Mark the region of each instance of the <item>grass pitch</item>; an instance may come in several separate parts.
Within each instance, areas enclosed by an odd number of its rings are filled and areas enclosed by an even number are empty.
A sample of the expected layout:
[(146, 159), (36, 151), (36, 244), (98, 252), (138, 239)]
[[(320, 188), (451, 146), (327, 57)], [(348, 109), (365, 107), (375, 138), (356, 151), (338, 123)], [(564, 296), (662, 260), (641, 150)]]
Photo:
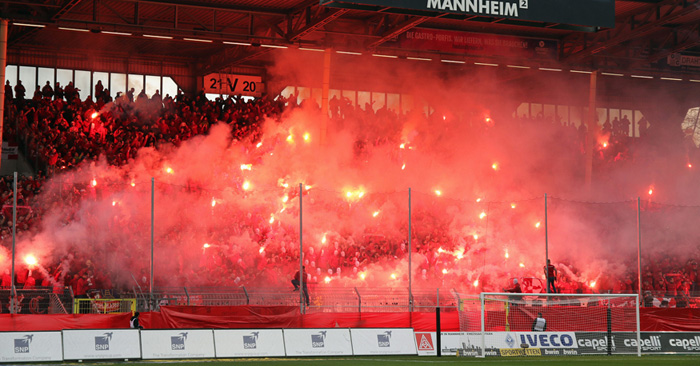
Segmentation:
[(66, 365), (78, 365), (93, 364), (101, 366), (116, 365), (123, 366), (132, 365), (155, 366), (160, 365), (183, 366), (311, 366), (404, 366), (430, 364), (449, 366), (454, 365), (469, 365), (508, 366), (515, 365), (582, 366), (594, 365), (607, 366), (641, 365), (658, 366), (700, 366), (700, 355), (655, 355), (638, 357), (634, 356), (586, 356), (552, 357), (504, 358), (492, 358), (480, 359), (468, 357), (457, 358), (453, 356), (441, 357), (393, 356), (374, 356), (332, 357), (320, 358), (316, 357), (302, 358), (267, 358), (243, 359), (172, 360), (133, 361), (112, 363), (104, 362), (62, 363)]

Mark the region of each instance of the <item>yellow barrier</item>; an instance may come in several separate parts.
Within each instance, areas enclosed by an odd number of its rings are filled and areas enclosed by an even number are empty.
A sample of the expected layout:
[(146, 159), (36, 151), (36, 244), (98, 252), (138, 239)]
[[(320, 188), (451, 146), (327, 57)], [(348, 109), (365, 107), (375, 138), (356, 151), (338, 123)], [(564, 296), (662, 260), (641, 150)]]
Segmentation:
[(134, 313), (136, 310), (136, 299), (131, 298), (127, 299), (103, 299), (81, 298), (74, 299), (73, 314), (99, 314), (122, 313), (129, 312)]

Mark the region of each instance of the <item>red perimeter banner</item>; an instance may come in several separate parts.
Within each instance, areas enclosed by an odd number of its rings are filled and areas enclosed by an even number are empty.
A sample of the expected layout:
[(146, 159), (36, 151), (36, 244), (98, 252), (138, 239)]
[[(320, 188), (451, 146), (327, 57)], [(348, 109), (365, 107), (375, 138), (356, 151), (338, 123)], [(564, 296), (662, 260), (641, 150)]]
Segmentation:
[(392, 47), (473, 55), (482, 56), (502, 56), (518, 58), (539, 59), (557, 59), (558, 41), (554, 40), (519, 37), (454, 31), (415, 28), (400, 35), (396, 41), (386, 42), (385, 46)]

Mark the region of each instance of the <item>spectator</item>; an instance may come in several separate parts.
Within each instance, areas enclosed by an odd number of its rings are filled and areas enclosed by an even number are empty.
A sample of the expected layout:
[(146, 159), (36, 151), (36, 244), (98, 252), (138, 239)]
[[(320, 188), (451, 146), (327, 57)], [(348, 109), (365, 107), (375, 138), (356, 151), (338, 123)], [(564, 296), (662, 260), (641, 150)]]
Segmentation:
[(41, 88), (41, 93), (44, 98), (51, 99), (54, 97), (54, 89), (51, 87), (50, 82), (51, 81), (47, 81), (43, 88)]

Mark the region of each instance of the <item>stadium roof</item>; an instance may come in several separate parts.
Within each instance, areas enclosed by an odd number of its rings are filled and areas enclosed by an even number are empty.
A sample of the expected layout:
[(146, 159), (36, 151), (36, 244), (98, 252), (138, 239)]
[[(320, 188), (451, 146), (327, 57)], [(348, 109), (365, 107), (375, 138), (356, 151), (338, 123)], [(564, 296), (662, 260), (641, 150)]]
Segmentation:
[[(536, 66), (562, 65), (579, 68), (699, 75), (700, 68), (670, 66), (666, 61), (668, 56), (677, 53), (700, 56), (700, 0), (640, 0), (615, 2), (615, 28), (611, 29), (463, 14), (433, 15), (377, 6), (367, 6), (360, 9), (338, 8), (319, 5), (319, 0), (0, 0), (0, 16), (10, 20), (8, 48), (83, 53), (87, 50), (97, 53), (133, 55), (145, 55), (156, 58), (168, 57), (189, 59), (196, 63), (198, 71), (204, 73), (238, 65), (258, 65), (265, 62), (268, 51), (277, 47), (317, 49), (331, 47), (337, 50), (365, 53), (378, 52), (404, 57), (417, 57), (437, 54), (437, 58), (456, 58), (504, 63), (532, 64)], [(530, 60), (517, 55), (470, 55), (448, 51), (433, 51), (417, 47), (391, 46), (392, 41), (408, 30), (416, 27), (446, 31), (457, 31), (532, 38), (558, 41), (558, 55), (550, 60)]]

